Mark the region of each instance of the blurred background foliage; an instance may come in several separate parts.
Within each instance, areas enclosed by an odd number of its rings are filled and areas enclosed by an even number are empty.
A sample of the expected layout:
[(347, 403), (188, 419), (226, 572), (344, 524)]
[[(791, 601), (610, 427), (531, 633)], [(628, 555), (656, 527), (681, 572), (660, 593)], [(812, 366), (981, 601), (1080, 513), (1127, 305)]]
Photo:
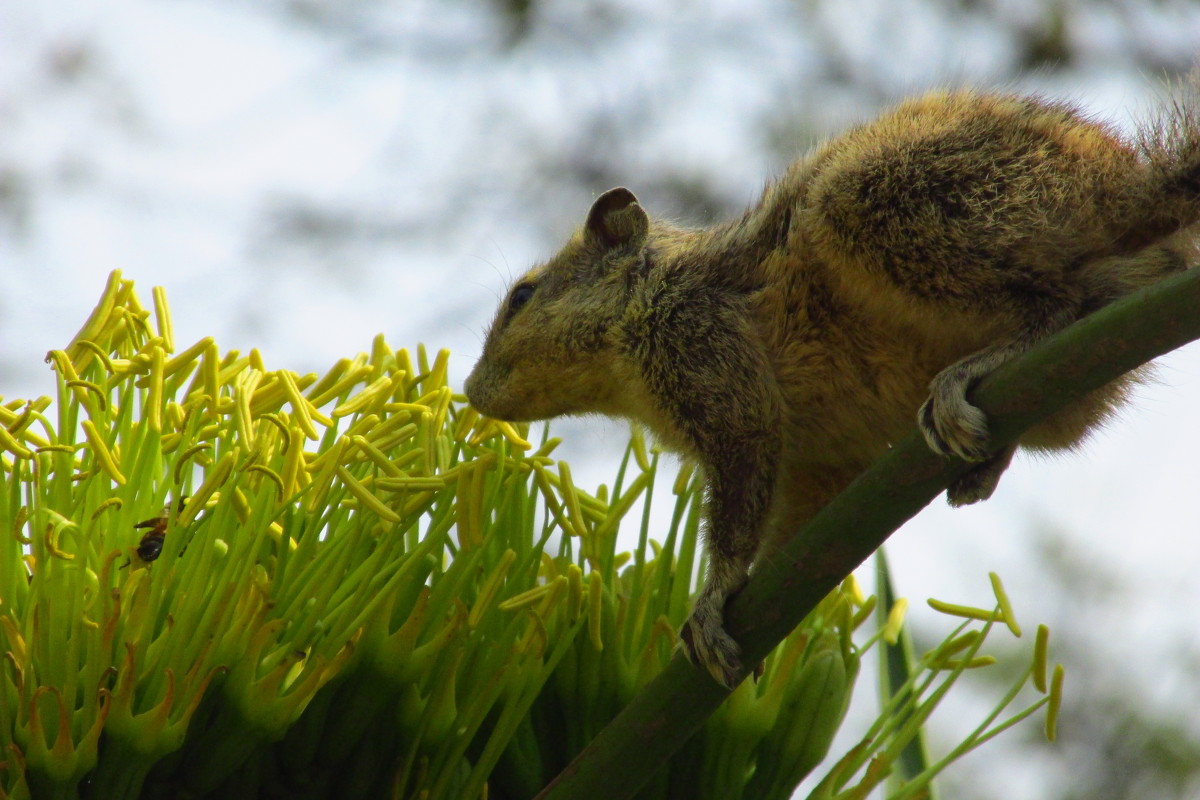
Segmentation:
[[(299, 371), (321, 369), (386, 325), (396, 340), (428, 339), (454, 348), (453, 375), (462, 380), (500, 284), (573, 227), (596, 191), (626, 183), (656, 212), (701, 225), (752, 203), (761, 183), (810, 145), (905, 94), (940, 82), (1008, 86), (1073, 97), (1127, 127), (1153, 105), (1155, 86), (1190, 69), (1200, 51), (1200, 4), (1189, 0), (773, 0), (641, 3), (630, 0), (204, 0), (127, 3), (99, 10), (80, 0), (0, 6), (0, 259), (7, 275), (0, 303), (0, 390), (7, 397), (50, 392), (35, 355), (66, 341), (84, 308), (89, 308), (101, 276), (113, 267), (169, 287), (188, 342), (210, 333), (234, 348), (264, 342), (274, 361)], [(1040, 587), (1036, 616), (1050, 623), (1071, 678), (1057, 747), (1008, 745), (962, 763), (945, 777), (946, 796), (965, 798), (1188, 798), (1200, 795), (1200, 733), (1194, 613), (1178, 583), (1108, 556), (1066, 512), (1022, 535), (1026, 586)], [(921, 582), (899, 573), (900, 588)]]

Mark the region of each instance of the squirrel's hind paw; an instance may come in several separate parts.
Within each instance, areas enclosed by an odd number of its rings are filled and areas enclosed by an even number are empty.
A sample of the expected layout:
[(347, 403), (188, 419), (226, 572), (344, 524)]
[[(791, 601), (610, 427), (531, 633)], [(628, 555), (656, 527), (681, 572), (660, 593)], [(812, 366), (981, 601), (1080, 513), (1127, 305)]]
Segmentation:
[(960, 507), (988, 499), (994, 491), (1003, 473), (1009, 465), (1016, 450), (1016, 444), (1004, 448), (985, 461), (976, 465), (950, 485), (947, 490), (947, 500), (951, 506)]
[(707, 670), (715, 680), (730, 690), (735, 689), (741, 679), (740, 648), (723, 627), (722, 605), (714, 598), (703, 596), (698, 600), (691, 616), (684, 624), (681, 630), (679, 647), (692, 663)]
[(931, 395), (922, 406), (918, 414), (918, 424), (932, 451), (944, 456), (956, 456), (970, 462), (985, 462), (991, 455), (988, 445), (989, 437), (986, 417), (980, 409), (968, 402), (966, 392), (971, 382), (969, 378), (957, 374), (954, 366), (936, 376), (931, 384)]

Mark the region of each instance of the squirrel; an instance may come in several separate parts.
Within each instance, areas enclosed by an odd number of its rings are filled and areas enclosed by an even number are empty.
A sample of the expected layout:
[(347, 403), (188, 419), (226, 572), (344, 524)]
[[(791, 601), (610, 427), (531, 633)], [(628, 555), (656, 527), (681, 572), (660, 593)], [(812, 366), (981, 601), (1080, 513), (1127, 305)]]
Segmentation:
[[(941, 89), (915, 97), (827, 142), (791, 165), (739, 219), (692, 230), (650, 217), (627, 188), (604, 191), (562, 250), (515, 281), (502, 302), (465, 388), (470, 403), (484, 415), (508, 421), (532, 421), (568, 414), (600, 413), (641, 422), (664, 446), (698, 462), (706, 482), (706, 577), (679, 640), (687, 656), (731, 689), (743, 676), (737, 644), (722, 627), (725, 602), (743, 586), (753, 563), (776, 548), (917, 423), (934, 452), (975, 464), (946, 494), (954, 506), (989, 498), (1017, 447), (990, 448), (985, 415), (968, 400), (973, 384), (994, 368), (1099, 307), (1200, 261), (1200, 104), (1185, 94), (1140, 135), (1127, 138), (1068, 104), (1033, 96)], [(1019, 445), (1043, 451), (1073, 448), (1124, 400), (1136, 375), (1131, 373), (1094, 392), (1022, 434)]]

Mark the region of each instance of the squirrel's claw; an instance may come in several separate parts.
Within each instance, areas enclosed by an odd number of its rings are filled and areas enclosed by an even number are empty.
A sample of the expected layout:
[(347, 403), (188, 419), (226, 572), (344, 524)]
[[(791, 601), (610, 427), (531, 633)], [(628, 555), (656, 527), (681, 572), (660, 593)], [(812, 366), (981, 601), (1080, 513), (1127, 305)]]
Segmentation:
[(948, 487), (947, 498), (950, 505), (957, 507), (989, 499), (1017, 449), (1014, 443), (995, 452), (990, 448), (986, 415), (966, 399), (967, 391), (979, 376), (982, 358), (967, 358), (944, 370), (935, 377), (930, 386), (931, 394), (918, 413), (918, 424), (930, 448), (940, 455), (958, 457), (977, 464)]
[(974, 378), (961, 374), (956, 365), (936, 375), (930, 387), (932, 393), (918, 412), (918, 424), (928, 444), (934, 452), (944, 456), (955, 456), (970, 462), (983, 462), (991, 457), (986, 416), (966, 399), (966, 393)]
[(723, 608), (726, 597), (703, 591), (695, 604), (692, 614), (682, 627), (678, 646), (692, 663), (707, 670), (717, 682), (733, 691), (742, 679), (741, 670), (740, 647), (725, 630), (723, 624)]

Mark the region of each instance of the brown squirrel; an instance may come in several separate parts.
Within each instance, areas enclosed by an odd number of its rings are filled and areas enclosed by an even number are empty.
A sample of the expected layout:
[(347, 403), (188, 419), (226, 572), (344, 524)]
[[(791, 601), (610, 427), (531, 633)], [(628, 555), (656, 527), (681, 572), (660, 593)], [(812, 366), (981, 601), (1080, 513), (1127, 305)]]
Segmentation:
[[(512, 421), (596, 412), (643, 422), (664, 445), (698, 461), (707, 480), (707, 577), (680, 638), (689, 657), (730, 688), (741, 676), (738, 646), (723, 629), (723, 605), (743, 584), (753, 561), (781, 543), (917, 422), (934, 451), (978, 464), (947, 491), (951, 505), (989, 498), (1016, 448), (989, 448), (986, 419), (967, 397), (977, 379), (1050, 334), (1123, 295), (1197, 262), (1200, 209), (1200, 105), (1182, 98), (1139, 138), (1130, 141), (1066, 104), (1034, 97), (940, 90), (902, 103), (874, 121), (852, 129), (793, 164), (740, 219), (706, 229), (687, 229), (649, 218), (630, 190), (615, 188), (597, 198), (584, 223), (560, 252), (516, 281), (501, 306), (465, 390), (473, 406), (485, 415)], [(1041, 450), (1072, 448), (1121, 403), (1133, 376), (1127, 375), (1024, 433), (1020, 445)]]

